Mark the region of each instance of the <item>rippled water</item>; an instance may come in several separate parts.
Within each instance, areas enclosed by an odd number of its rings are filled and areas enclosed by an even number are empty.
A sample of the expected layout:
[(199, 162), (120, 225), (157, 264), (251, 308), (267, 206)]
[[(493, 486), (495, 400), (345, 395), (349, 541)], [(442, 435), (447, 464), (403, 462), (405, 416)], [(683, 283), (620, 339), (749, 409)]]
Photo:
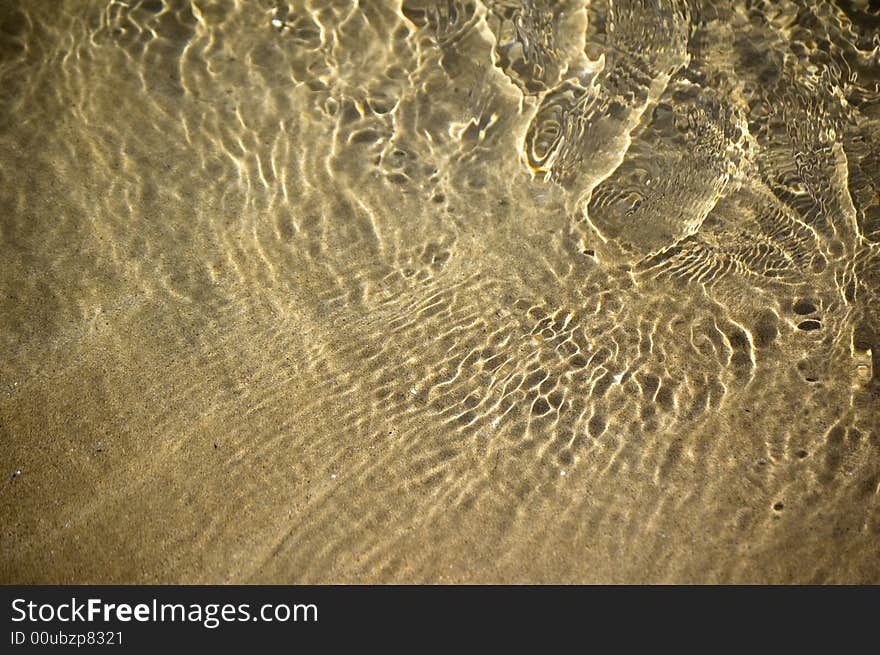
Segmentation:
[(880, 348), (880, 18), (867, 2), (638, 0), (171, 1), (3, 1), (0, 6), (0, 458), (6, 477), (0, 488), (0, 579), (5, 582), (880, 582), (880, 376), (873, 361)]

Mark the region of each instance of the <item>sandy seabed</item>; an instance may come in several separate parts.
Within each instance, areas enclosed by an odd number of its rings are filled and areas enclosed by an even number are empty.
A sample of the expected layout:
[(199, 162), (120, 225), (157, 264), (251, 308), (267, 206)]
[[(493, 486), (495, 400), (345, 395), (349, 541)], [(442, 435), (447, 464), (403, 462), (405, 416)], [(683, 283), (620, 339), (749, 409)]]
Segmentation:
[(880, 74), (879, 17), (857, 2), (712, 3), (695, 0), (306, 2), (8, 0), (0, 4), (0, 480), (0, 583), (880, 583), (880, 337)]

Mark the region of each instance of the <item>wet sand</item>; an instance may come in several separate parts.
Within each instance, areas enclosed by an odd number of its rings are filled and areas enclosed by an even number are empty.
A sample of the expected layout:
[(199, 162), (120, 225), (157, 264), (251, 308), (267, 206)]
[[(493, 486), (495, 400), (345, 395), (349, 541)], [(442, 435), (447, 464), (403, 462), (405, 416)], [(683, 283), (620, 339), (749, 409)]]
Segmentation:
[(694, 2), (267, 2), (45, 2), (0, 2), (0, 496), (0, 583), (880, 583), (880, 337), (880, 52), (873, 40), (880, 17), (853, 3), (797, 2), (756, 7)]

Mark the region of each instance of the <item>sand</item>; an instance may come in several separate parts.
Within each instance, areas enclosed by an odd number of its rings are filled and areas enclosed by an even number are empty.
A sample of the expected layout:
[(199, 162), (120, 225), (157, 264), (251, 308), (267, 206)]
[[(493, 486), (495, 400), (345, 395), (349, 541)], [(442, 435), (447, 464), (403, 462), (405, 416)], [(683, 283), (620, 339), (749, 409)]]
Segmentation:
[(0, 8), (0, 511), (0, 583), (880, 583), (880, 378), (875, 361), (880, 347), (880, 98), (872, 16), (854, 2), (844, 13), (828, 2), (801, 2), (760, 10), (689, 2), (294, 2), (47, 2), (4, 2)]

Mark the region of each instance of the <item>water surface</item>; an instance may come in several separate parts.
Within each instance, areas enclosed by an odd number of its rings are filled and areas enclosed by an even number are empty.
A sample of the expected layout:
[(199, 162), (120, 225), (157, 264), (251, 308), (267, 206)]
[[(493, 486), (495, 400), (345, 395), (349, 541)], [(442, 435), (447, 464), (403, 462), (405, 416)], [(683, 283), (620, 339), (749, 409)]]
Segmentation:
[(880, 582), (880, 375), (874, 362), (880, 345), (880, 15), (865, 2), (645, 0), (95, 1), (6, 0), (0, 4), (0, 407), (0, 579), (4, 582)]

